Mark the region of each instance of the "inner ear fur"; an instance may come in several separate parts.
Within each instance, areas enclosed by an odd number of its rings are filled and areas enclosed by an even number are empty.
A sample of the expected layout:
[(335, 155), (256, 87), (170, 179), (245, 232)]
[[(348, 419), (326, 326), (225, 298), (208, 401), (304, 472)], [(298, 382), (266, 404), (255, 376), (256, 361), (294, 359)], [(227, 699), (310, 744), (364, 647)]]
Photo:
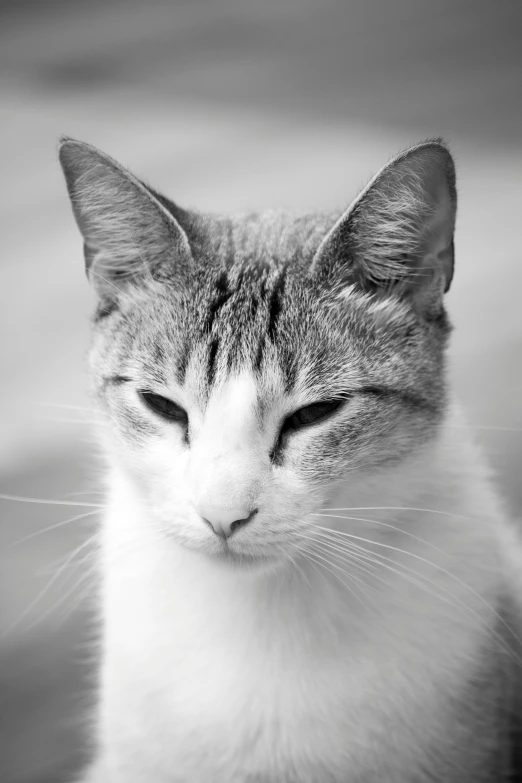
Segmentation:
[(321, 244), (314, 259), (313, 270), (360, 285), (365, 291), (395, 293), (402, 297), (410, 297), (418, 307), (436, 307), (444, 292), (448, 291), (453, 277), (454, 259), (454, 236), (456, 212), (455, 166), (447, 148), (440, 140), (420, 144), (397, 156), (376, 175), (329, 232)]
[(160, 264), (169, 263), (173, 269), (184, 267), (190, 260), (191, 252), (188, 239), (181, 225), (148, 188), (130, 172), (106, 154), (88, 144), (65, 137), (60, 143), (59, 155), (74, 215), (83, 238), (86, 270), (89, 278), (96, 290), (105, 297), (114, 298), (125, 283), (146, 277), (151, 278)]

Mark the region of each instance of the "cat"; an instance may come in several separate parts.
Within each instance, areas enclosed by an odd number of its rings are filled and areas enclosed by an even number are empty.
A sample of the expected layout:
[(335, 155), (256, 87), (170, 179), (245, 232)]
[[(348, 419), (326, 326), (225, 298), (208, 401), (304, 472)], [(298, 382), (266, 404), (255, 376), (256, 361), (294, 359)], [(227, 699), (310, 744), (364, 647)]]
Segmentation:
[(451, 328), (443, 301), (453, 279), (456, 194), (454, 161), (445, 143), (435, 139), (414, 146), (387, 163), (345, 212), (294, 216), (276, 213), (218, 216), (181, 209), (93, 146), (65, 137), (59, 153), (75, 218), (83, 237), (87, 275), (97, 295), (90, 363), (93, 392), (108, 428), (102, 438), (108, 459), (107, 508), (101, 529), (101, 666), (94, 760), (81, 779), (85, 783), (481, 783), (522, 779), (519, 745), (522, 590), (522, 549), (446, 381), (445, 353)]

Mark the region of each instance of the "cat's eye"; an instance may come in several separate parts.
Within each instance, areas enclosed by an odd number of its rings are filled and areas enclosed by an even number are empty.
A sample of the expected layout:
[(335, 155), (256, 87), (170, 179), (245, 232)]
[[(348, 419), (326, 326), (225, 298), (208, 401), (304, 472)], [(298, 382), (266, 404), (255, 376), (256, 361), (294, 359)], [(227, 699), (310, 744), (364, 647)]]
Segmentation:
[(139, 392), (142, 400), (150, 410), (166, 419), (182, 424), (184, 426), (188, 426), (188, 415), (185, 410), (171, 400), (155, 393), (144, 391)]
[(281, 436), (287, 432), (298, 430), (320, 422), (326, 419), (335, 413), (343, 404), (345, 400), (334, 400), (315, 403), (299, 409), (285, 419), (281, 429)]

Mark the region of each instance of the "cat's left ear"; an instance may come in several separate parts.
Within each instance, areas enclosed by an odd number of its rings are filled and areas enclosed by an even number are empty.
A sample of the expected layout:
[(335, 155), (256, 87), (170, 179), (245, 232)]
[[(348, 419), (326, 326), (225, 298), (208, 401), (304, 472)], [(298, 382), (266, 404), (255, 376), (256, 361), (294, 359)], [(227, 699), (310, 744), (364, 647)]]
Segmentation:
[(85, 263), (88, 278), (102, 299), (117, 299), (129, 284), (151, 280), (160, 265), (167, 265), (172, 276), (185, 272), (190, 266), (191, 250), (188, 238), (181, 225), (155, 194), (131, 173), (113, 159), (91, 145), (68, 138), (61, 140), (59, 155), (76, 221), (84, 240)]
[(312, 268), (315, 273), (324, 275), (336, 282), (354, 283), (369, 292), (393, 292), (402, 298), (409, 298), (418, 309), (432, 313), (441, 309), (442, 294), (449, 290), (453, 275), (456, 204), (455, 167), (449, 151), (441, 141), (430, 141), (418, 145), (397, 156), (378, 173), (326, 236), (317, 251)]

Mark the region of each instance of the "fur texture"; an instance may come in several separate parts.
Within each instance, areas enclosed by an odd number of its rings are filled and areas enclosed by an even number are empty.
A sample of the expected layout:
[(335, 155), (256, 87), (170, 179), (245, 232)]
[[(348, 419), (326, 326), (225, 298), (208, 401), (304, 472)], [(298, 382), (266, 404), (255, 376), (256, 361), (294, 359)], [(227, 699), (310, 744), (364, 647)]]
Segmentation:
[(520, 682), (520, 544), (505, 518), (476, 447), (465, 438), (458, 408), (445, 387), (444, 354), (450, 329), (442, 298), (452, 279), (456, 197), (453, 161), (442, 142), (426, 142), (397, 157), (372, 180), (346, 213), (293, 217), (276, 213), (225, 217), (183, 211), (89, 145), (64, 139), (60, 155), (76, 217), (85, 241), (88, 273), (101, 299), (94, 319), (91, 367), (94, 393), (107, 419), (108, 509), (101, 533), (103, 648), (95, 760), (84, 780), (90, 783), (264, 783), (485, 782), (514, 779), (512, 728)]

